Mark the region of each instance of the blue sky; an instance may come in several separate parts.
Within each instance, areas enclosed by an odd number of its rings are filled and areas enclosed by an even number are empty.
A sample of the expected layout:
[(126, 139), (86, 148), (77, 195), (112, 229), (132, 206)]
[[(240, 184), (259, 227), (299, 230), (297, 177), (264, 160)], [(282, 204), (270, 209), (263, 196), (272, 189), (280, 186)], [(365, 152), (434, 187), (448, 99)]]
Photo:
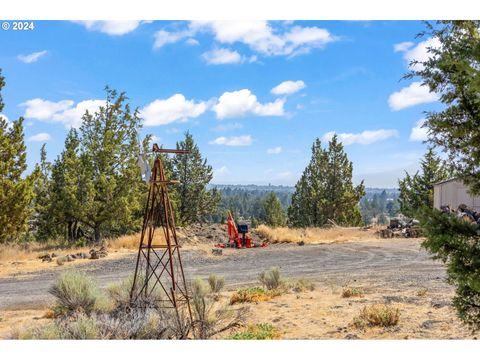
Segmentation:
[(335, 132), (339, 135), (354, 166), (354, 182), (364, 181), (370, 187), (395, 187), (404, 170), (414, 171), (425, 149), (426, 132), (418, 127), (426, 111), (440, 109), (437, 97), (419, 84), (418, 79), (402, 80), (411, 59), (426, 59), (428, 46), (435, 46), (435, 41), (427, 38), (415, 39), (415, 35), (425, 28), (419, 21), (386, 21), (204, 22), (160, 21), (150, 22), (128, 21), (86, 22), (36, 21), (32, 31), (0, 31), (0, 64), (7, 83), (2, 93), (6, 104), (3, 115), (12, 120), (24, 115), (29, 169), (39, 160), (39, 148), (46, 141), (49, 160), (53, 160), (62, 149), (69, 126), (77, 126), (84, 110), (97, 108), (103, 102), (105, 85), (127, 92), (132, 106), (140, 108), (144, 123), (143, 134), (152, 133), (159, 144), (172, 148), (188, 129), (214, 169), (214, 183), (294, 185), (310, 157), (310, 147), (316, 137), (326, 140)]

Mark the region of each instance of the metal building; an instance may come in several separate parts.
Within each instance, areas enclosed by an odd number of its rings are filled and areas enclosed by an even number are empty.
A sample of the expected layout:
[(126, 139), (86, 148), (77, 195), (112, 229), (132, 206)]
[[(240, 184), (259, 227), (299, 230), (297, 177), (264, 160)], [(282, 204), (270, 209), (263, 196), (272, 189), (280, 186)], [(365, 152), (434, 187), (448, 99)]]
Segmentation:
[(439, 209), (444, 205), (449, 205), (452, 209), (456, 209), (460, 204), (464, 204), (471, 208), (477, 211), (480, 211), (480, 197), (470, 195), (468, 187), (460, 181), (454, 178), (447, 180), (434, 184), (434, 208)]

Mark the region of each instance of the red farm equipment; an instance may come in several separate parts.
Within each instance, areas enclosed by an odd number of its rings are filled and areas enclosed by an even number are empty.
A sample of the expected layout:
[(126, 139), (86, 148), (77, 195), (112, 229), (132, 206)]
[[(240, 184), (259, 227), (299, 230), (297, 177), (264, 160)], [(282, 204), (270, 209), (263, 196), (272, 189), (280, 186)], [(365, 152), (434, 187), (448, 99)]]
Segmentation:
[(228, 215), (227, 222), (229, 239), (228, 243), (223, 244), (221, 243), (214, 246), (220, 248), (245, 248), (262, 247), (266, 247), (265, 242), (260, 245), (253, 243), (252, 239), (248, 233), (248, 224), (237, 224), (234, 219), (232, 213), (228, 210)]

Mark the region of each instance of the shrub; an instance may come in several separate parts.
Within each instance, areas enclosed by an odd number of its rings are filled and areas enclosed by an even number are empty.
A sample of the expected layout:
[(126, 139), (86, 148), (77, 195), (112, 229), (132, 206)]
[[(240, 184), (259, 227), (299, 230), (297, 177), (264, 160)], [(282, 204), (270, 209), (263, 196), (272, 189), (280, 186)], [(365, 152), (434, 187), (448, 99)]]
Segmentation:
[(397, 325), (400, 315), (400, 311), (398, 308), (386, 305), (372, 305), (370, 306), (366, 306), (361, 310), (360, 315), (354, 318), (353, 322), (354, 326), (358, 328), (362, 328), (366, 326), (375, 327), (373, 326), (384, 327), (388, 327)]
[(230, 303), (232, 305), (236, 303), (255, 302), (271, 300), (272, 295), (267, 292), (261, 288), (257, 287), (253, 287), (251, 288), (239, 289), (231, 296)]
[(259, 323), (261, 324), (252, 325), (248, 326), (246, 331), (239, 332), (232, 335), (227, 338), (233, 340), (265, 340), (278, 339), (279, 337), (278, 331), (270, 324), (266, 323)]
[(56, 282), (49, 291), (56, 299), (56, 304), (55, 309), (56, 314), (62, 314), (76, 312), (84, 312), (88, 314), (94, 310), (98, 295), (97, 287), (92, 278), (78, 271), (68, 271), (60, 275)]
[(363, 290), (359, 288), (346, 287), (342, 289), (342, 296), (343, 298), (358, 297), (363, 297), (364, 295), (364, 294)]
[(419, 289), (416, 293), (417, 296), (422, 297), (426, 296), (428, 292), (429, 291), (425, 288), (421, 288), (423, 289)]
[(210, 286), (211, 291), (218, 294), (222, 289), (224, 287), (225, 281), (224, 277), (213, 275), (215, 274), (210, 274), (208, 280), (208, 282)]
[(269, 270), (261, 272), (258, 277), (258, 278), (261, 283), (267, 290), (271, 290), (276, 289), (282, 285), (282, 281), (279, 268), (277, 267), (273, 267), (269, 269)]
[(293, 291), (298, 293), (301, 292), (312, 291), (316, 288), (315, 287), (314, 283), (307, 279), (303, 278), (301, 278), (289, 284), (289, 286)]

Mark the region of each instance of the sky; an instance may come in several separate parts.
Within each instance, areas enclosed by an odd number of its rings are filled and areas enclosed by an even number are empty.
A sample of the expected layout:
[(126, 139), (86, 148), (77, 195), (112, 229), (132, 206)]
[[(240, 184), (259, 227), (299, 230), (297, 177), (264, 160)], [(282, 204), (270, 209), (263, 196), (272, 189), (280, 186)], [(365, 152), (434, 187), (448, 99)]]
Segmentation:
[(70, 127), (79, 127), (84, 110), (94, 111), (104, 103), (106, 85), (127, 93), (131, 106), (139, 108), (143, 122), (142, 135), (152, 134), (156, 143), (172, 148), (189, 130), (214, 171), (213, 183), (224, 184), (294, 185), (309, 162), (313, 140), (320, 138), (325, 146), (335, 132), (344, 144), (354, 170), (354, 184), (364, 180), (366, 187), (396, 187), (405, 170), (413, 172), (418, 169), (420, 160), (426, 149), (427, 133), (421, 126), (426, 111), (442, 109), (437, 96), (428, 92), (419, 79), (403, 79), (411, 60), (428, 58), (427, 48), (437, 46), (435, 40), (415, 37), (426, 26), (420, 21), (254, 21), (250, 22), (186, 21), (34, 21), (33, 29), (20, 31), (0, 30), (0, 67), (7, 83), (2, 93), (6, 105), (1, 115), (10, 120), (25, 117), (25, 135), (29, 172), (39, 160), (40, 147), (45, 143), (49, 160), (53, 161), (63, 149), (66, 133)]

